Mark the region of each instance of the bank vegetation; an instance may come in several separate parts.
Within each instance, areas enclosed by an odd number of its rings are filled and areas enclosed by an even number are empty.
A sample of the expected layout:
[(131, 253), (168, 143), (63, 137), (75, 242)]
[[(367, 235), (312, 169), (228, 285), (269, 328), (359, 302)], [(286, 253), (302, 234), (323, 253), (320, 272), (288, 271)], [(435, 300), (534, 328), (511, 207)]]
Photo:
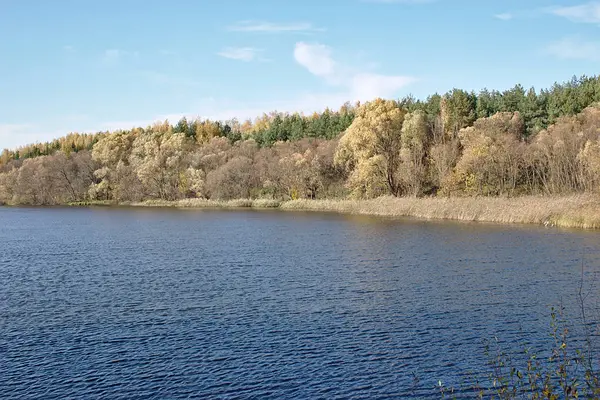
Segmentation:
[(349, 212), (370, 214), (503, 222), (531, 222), (564, 226), (599, 227), (597, 198), (600, 185), (600, 77), (581, 77), (540, 92), (518, 86), (503, 92), (483, 90), (477, 94), (455, 89), (443, 95), (435, 94), (422, 101), (409, 97), (399, 100), (376, 99), (370, 102), (343, 105), (339, 110), (306, 115), (274, 112), (249, 121), (180, 120), (173, 125), (166, 121), (143, 128), (86, 134), (72, 133), (56, 140), (3, 151), (0, 157), (0, 203), (36, 205), (77, 204), (128, 204), (198, 206), (241, 206)]

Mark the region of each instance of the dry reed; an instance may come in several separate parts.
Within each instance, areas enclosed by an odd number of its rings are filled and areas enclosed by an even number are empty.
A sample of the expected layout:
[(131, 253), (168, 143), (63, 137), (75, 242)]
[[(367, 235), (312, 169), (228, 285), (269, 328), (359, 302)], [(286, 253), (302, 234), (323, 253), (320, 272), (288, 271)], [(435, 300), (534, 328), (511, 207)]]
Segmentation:
[(153, 200), (127, 204), (133, 206), (158, 207), (231, 209), (240, 208), (252, 208), (259, 209), (274, 208), (289, 211), (309, 211), (397, 217), (413, 217), (425, 219), (440, 219), (483, 222), (537, 224), (548, 226), (571, 228), (600, 229), (600, 197), (587, 194), (566, 196), (527, 196), (511, 198), (491, 197), (464, 197), (406, 198), (385, 197), (369, 200), (300, 200), (282, 201), (267, 199), (246, 199), (228, 200), (184, 199), (176, 201)]
[(405, 198), (383, 197), (371, 200), (298, 200), (286, 202), (281, 205), (281, 209), (292, 210), (321, 211), (384, 216), (403, 216), (427, 219), (441, 219), (485, 222), (508, 223), (541, 224), (547, 226), (594, 229), (600, 228), (600, 199), (592, 195), (554, 196), (527, 196), (512, 198), (486, 197), (416, 198)]
[(188, 198), (175, 201), (159, 200), (148, 200), (143, 202), (126, 204), (131, 206), (152, 207), (164, 207), (187, 208), (268, 208), (280, 208), (281, 202), (277, 200), (267, 199), (245, 199), (223, 200), (213, 200), (194, 198)]

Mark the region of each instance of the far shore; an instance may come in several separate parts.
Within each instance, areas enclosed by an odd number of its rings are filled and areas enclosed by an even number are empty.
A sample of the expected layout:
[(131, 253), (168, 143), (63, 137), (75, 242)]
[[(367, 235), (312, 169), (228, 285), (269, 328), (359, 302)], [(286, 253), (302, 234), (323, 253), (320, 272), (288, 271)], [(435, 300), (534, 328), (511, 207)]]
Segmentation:
[[(498, 223), (507, 224), (535, 224), (553, 227), (590, 229), (600, 229), (600, 197), (587, 194), (564, 196), (526, 196), (510, 198), (496, 197), (455, 197), (407, 198), (384, 197), (368, 200), (296, 200), (282, 201), (266, 199), (243, 199), (222, 201), (201, 199), (186, 199), (174, 201), (152, 200), (136, 203), (124, 203), (119, 206), (232, 209), (246, 208), (261, 209), (276, 209), (288, 211), (301, 211), (332, 212), (350, 214), (396, 217), (412, 217), (431, 220), (449, 220)], [(110, 206), (118, 204), (108, 202), (79, 202), (68, 204), (72, 206)]]

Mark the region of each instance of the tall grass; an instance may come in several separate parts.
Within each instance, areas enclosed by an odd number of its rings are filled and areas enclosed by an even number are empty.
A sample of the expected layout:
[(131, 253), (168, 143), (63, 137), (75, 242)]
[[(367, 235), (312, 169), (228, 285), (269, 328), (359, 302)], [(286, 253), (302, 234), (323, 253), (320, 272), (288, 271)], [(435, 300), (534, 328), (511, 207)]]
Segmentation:
[(287, 210), (324, 211), (383, 216), (404, 216), (428, 219), (441, 219), (486, 222), (540, 224), (548, 226), (595, 229), (600, 228), (600, 199), (591, 195), (573, 195), (560, 197), (540, 196), (527, 196), (512, 198), (482, 197), (420, 198), (406, 198), (384, 197), (371, 200), (295, 200), (282, 203), (281, 208)]
[(245, 199), (223, 200), (194, 199), (189, 198), (175, 201), (159, 200), (149, 200), (137, 203), (129, 203), (130, 206), (149, 207), (166, 207), (189, 208), (259, 208), (263, 209), (268, 208), (280, 208), (281, 202), (277, 200), (265, 199)]
[[(368, 200), (310, 200), (306, 199), (283, 201), (268, 199), (244, 199), (226, 200), (184, 199), (175, 201), (157, 200), (149, 200), (138, 203), (126, 203), (121, 205), (149, 207), (204, 208), (227, 209), (243, 208), (266, 209), (279, 209), (289, 211), (311, 211), (397, 217), (413, 217), (425, 219), (440, 219), (483, 222), (537, 224), (548, 226), (571, 228), (600, 229), (600, 197), (588, 194), (566, 196), (526, 196), (511, 198), (489, 197), (462, 197), (398, 198), (389, 196)], [(98, 204), (85, 202), (71, 204), (83, 206)], [(106, 201), (100, 205), (109, 205)]]

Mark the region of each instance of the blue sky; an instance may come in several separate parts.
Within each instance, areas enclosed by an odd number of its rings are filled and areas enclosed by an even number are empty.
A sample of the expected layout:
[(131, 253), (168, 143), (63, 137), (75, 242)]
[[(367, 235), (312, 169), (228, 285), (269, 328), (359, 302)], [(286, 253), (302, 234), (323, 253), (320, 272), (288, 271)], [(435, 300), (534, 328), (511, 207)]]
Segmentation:
[(119, 0), (87, 1), (67, 0), (1, 0), (0, 11), (0, 149), (46, 140), (74, 131), (84, 132), (141, 126), (167, 118), (173, 123), (183, 115), (221, 119), (254, 117), (271, 110), (312, 112), (328, 106), (336, 109), (346, 100), (368, 100), (377, 96), (398, 98), (410, 93), (420, 98), (457, 87), (467, 89), (507, 89), (516, 83), (541, 88), (580, 74), (594, 75), (600, 72), (600, 2), (528, 0), (477, 1), (457, 0), (206, 0), (191, 1)]

